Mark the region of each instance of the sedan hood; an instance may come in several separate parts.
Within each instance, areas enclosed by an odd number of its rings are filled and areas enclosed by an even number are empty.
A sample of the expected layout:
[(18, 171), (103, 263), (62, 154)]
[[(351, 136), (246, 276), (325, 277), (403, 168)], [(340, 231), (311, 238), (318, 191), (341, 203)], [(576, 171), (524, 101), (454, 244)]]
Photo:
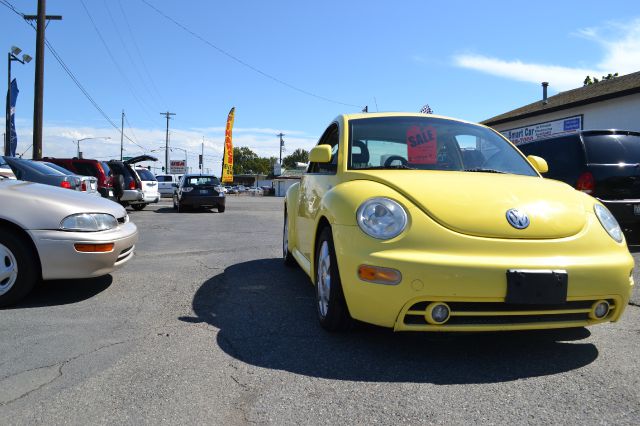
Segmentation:
[[(537, 177), (530, 177), (517, 175), (464, 172), (432, 171), (402, 171), (371, 172), (371, 179), (391, 187), (412, 201), (416, 206), (442, 225), (454, 231), (475, 236), (498, 238), (539, 239), (561, 238), (575, 235), (585, 227), (587, 220), (584, 194), (580, 193), (564, 183)], [(518, 229), (510, 224), (506, 217), (509, 209), (516, 209), (527, 214), (530, 222), (526, 228)]]
[(71, 214), (88, 212), (99, 213), (108, 213), (119, 219), (126, 216), (126, 210), (118, 204), (109, 200), (77, 191), (46, 185), (17, 180), (1, 179), (0, 184), (0, 218), (6, 218), (20, 225), (26, 229), (57, 229), (62, 219)]

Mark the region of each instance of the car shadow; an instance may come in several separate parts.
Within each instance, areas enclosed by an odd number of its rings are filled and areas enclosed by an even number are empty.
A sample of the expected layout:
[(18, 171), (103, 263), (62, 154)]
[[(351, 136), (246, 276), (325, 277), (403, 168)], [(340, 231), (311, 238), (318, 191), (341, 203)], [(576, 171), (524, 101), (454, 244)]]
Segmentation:
[(63, 305), (80, 302), (91, 298), (106, 290), (112, 283), (113, 279), (111, 275), (105, 275), (100, 277), (84, 279), (43, 281), (37, 284), (35, 288), (19, 303), (4, 309), (13, 309), (34, 308)]
[(252, 365), (320, 378), (377, 382), (412, 382), (442, 384), (487, 383), (511, 381), (523, 378), (556, 374), (584, 367), (598, 358), (598, 351), (594, 344), (580, 341), (591, 335), (586, 328), (568, 330), (466, 334), (395, 333), (385, 328), (359, 324), (347, 333), (329, 333), (320, 328), (316, 320), (314, 291), (307, 276), (298, 268), (286, 268), (280, 259), (262, 259), (232, 265), (207, 281), (197, 290), (193, 300), (194, 317), (179, 317), (181, 321), (189, 323), (208, 323), (220, 329), (216, 339), (219, 347), (235, 358)]

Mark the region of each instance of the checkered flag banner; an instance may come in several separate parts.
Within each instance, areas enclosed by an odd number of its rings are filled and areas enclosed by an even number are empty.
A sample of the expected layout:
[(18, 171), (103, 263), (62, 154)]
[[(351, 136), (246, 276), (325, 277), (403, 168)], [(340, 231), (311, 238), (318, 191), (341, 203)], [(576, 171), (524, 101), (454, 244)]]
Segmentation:
[(433, 114), (433, 110), (431, 108), (428, 104), (426, 104), (420, 109), (420, 113), (427, 114)]

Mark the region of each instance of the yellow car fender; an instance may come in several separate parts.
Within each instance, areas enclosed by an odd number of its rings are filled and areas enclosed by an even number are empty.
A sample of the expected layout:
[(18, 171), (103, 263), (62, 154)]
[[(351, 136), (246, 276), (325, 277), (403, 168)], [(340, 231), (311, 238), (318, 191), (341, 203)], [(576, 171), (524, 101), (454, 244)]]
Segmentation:
[(296, 213), (296, 207), (298, 203), (299, 191), (300, 183), (295, 183), (289, 187), (286, 193), (285, 200), (285, 207), (287, 216), (288, 224), (288, 242), (289, 250), (292, 251), (295, 247), (296, 236), (295, 221), (291, 219)]

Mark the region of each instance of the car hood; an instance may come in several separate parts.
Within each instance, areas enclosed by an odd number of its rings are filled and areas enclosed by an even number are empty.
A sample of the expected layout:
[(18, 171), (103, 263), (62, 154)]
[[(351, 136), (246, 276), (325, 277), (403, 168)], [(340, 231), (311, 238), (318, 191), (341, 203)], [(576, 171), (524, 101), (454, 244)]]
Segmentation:
[[(456, 232), (483, 237), (529, 239), (544, 239), (568, 237), (579, 233), (587, 224), (587, 213), (591, 208), (586, 201), (586, 196), (563, 183), (538, 177), (504, 174), (438, 171), (416, 171), (402, 170), (398, 171), (373, 172), (368, 178), (393, 188), (410, 200), (420, 209), (442, 225)], [(517, 209), (527, 214), (531, 223), (524, 229), (517, 229), (507, 221), (507, 211), (511, 209)]]
[(117, 218), (126, 216), (126, 210), (118, 204), (109, 200), (92, 196), (82, 192), (35, 183), (17, 180), (1, 179), (0, 184), (0, 218), (4, 218), (20, 225), (25, 229), (57, 229), (62, 219), (70, 214), (89, 212), (110, 214)]

